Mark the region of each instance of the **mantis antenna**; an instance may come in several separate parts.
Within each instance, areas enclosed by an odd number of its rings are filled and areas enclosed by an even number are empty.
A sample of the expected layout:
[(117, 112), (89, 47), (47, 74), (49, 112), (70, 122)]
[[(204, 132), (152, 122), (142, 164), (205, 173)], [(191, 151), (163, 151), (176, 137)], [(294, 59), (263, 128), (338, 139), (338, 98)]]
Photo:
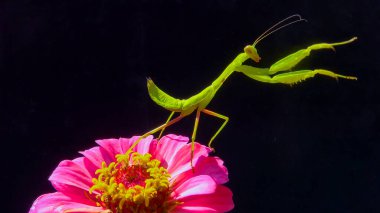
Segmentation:
[[(271, 27), (265, 31), (254, 41), (253, 46), (255, 46), (262, 40), (271, 34), (283, 28), (295, 23), (303, 21), (307, 22), (307, 20), (302, 18), (299, 14), (294, 14), (278, 22)], [(291, 20), (294, 19), (296, 20)], [(289, 21), (291, 22), (288, 22)]]

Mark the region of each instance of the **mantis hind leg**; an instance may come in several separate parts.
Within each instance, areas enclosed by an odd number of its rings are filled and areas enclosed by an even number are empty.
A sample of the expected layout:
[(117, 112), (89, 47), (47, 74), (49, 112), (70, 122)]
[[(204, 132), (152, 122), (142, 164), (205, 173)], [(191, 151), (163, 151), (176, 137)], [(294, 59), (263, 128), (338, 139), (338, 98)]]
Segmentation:
[(157, 132), (168, 127), (182, 119), (185, 116), (179, 115), (174, 119), (157, 127), (154, 129), (149, 131), (138, 138), (130, 147), (127, 151), (126, 154), (126, 156), (130, 156), (129, 155), (132, 151), (134, 147), (136, 147), (139, 142), (144, 138)]
[[(172, 112), (171, 113), (168, 118), (166, 122), (164, 123), (166, 124), (170, 121), (172, 117), (175, 113), (174, 111)], [(160, 133), (157, 139), (160, 139), (166, 127), (164, 127), (160, 132)]]
[(334, 45), (335, 46), (336, 46), (348, 44), (356, 40), (357, 38), (358, 37), (354, 37), (351, 39), (346, 41), (333, 43), (322, 43), (314, 44), (310, 46), (305, 49), (300, 50), (283, 58), (272, 65), (269, 69), (269, 74), (271, 75), (276, 73), (280, 71), (286, 71), (291, 69), (306, 57), (310, 55), (311, 50), (327, 49), (331, 49), (335, 51)]

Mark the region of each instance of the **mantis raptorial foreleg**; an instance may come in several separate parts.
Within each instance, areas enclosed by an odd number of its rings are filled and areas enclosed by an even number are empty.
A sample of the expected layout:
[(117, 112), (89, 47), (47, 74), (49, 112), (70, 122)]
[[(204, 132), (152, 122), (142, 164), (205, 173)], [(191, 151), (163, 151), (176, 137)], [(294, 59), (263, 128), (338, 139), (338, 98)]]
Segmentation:
[(271, 77), (269, 75), (269, 68), (260, 68), (247, 65), (241, 65), (235, 67), (235, 71), (240, 72), (253, 79), (259, 81), (264, 82), (268, 82)]
[(323, 69), (307, 70), (301, 70), (284, 73), (279, 74), (274, 76), (264, 75), (259, 75), (255, 74), (257, 70), (257, 68), (246, 65), (242, 65), (238, 67), (238, 71), (253, 79), (266, 83), (281, 83), (291, 85), (295, 84), (307, 79), (307, 78), (311, 78), (315, 76), (315, 74), (318, 74), (328, 76), (334, 78), (341, 78), (353, 80), (357, 80), (357, 78), (352, 76), (348, 76), (337, 74), (331, 71)]
[(310, 46), (305, 49), (300, 50), (283, 58), (272, 65), (269, 69), (269, 74), (271, 75), (276, 73), (280, 71), (286, 71), (291, 69), (306, 57), (310, 55), (311, 50), (327, 49), (331, 49), (335, 51), (334, 46), (344, 45), (352, 42), (356, 40), (358, 38), (356, 37), (355, 37), (351, 39), (346, 41), (333, 43), (322, 43), (314, 44)]

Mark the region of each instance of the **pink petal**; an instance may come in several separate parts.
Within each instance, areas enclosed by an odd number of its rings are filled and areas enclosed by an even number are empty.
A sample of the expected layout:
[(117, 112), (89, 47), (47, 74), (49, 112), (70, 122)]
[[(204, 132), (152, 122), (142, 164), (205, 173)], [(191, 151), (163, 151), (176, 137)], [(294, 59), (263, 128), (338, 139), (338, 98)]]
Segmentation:
[(118, 154), (122, 153), (122, 147), (121, 147), (119, 139), (105, 139), (101, 140), (96, 140), (96, 143), (100, 145), (100, 152), (102, 157), (107, 164), (108, 164), (111, 162), (115, 161), (115, 155)]
[(169, 140), (173, 140), (179, 142), (183, 142), (187, 143), (189, 140), (189, 138), (184, 136), (172, 134), (167, 134), (169, 135), (165, 135), (165, 136), (161, 138), (164, 140), (168, 139)]
[[(99, 147), (94, 147), (88, 150), (79, 153), (85, 156), (84, 165), (89, 172), (94, 178), (96, 169), (101, 168), (103, 160), (108, 164), (113, 161), (115, 161), (115, 155), (120, 154), (126, 153), (129, 148), (140, 136), (135, 136), (130, 139), (124, 138), (120, 138), (119, 140), (113, 139), (99, 140), (95, 141), (101, 146)], [(149, 136), (146, 138), (141, 140), (134, 150), (139, 152), (139, 153), (143, 154), (147, 153), (151, 151), (154, 144), (152, 142), (153, 136)]]
[(214, 193), (214, 192), (216, 188), (216, 184), (214, 180), (209, 176), (205, 175), (201, 175), (194, 177), (187, 180), (176, 188), (174, 190), (174, 195), (175, 199), (181, 199), (188, 196), (203, 194), (209, 194)]
[(100, 148), (101, 147), (94, 147), (90, 149), (80, 152), (85, 158), (84, 161), (84, 163), (88, 171), (91, 175), (93, 178), (95, 175), (95, 171), (100, 168), (101, 168), (102, 162), (105, 161), (100, 153), (101, 153)]
[(198, 212), (207, 213), (226, 212), (231, 210), (235, 207), (232, 198), (232, 193), (226, 186), (218, 185), (214, 193), (210, 194), (204, 194), (185, 197), (179, 200), (184, 203), (178, 206), (173, 212), (180, 213), (185, 213)]
[[(185, 145), (179, 150), (175, 153), (171, 154), (174, 155), (173, 159), (167, 168), (168, 171), (171, 175), (173, 179), (175, 179), (177, 175), (187, 171), (192, 170), (190, 162), (191, 158), (191, 143)], [(194, 148), (193, 165), (196, 165), (198, 160), (201, 156), (208, 156), (208, 154), (211, 150), (205, 146), (202, 145), (198, 143), (194, 143)]]
[(138, 137), (136, 136), (135, 136), (131, 138), (120, 138), (119, 141), (121, 149), (121, 153), (126, 153), (129, 148), (133, 143), (135, 137)]
[[(150, 153), (151, 145), (152, 145), (153, 137), (152, 135), (149, 136), (143, 139), (138, 143), (134, 149), (134, 151), (139, 152), (137, 153), (143, 154)], [(131, 140), (134, 142), (137, 140)]]
[(210, 176), (215, 180), (217, 184), (223, 184), (227, 182), (228, 182), (228, 172), (227, 168), (223, 165), (224, 163), (220, 158), (216, 157), (205, 157), (201, 156), (198, 161), (196, 165), (195, 173), (201, 174), (205, 174)]
[[(123, 154), (132, 146), (134, 142), (140, 138), (140, 136), (135, 136), (130, 139), (120, 138), (122, 139), (109, 139), (99, 140), (95, 141), (101, 146), (100, 150), (107, 164), (110, 162), (115, 161), (115, 156), (118, 154)], [(150, 135), (139, 142), (133, 150), (138, 152), (142, 154), (149, 152), (150, 146), (153, 139), (153, 136)]]
[(194, 169), (194, 172), (193, 170), (189, 170), (180, 174), (172, 179), (171, 182), (172, 182), (172, 186), (175, 187), (180, 184), (181, 184), (188, 179), (199, 175), (207, 175), (213, 178), (216, 183), (218, 184), (222, 184), (227, 182), (228, 180), (228, 173), (227, 169), (223, 164), (223, 162), (220, 158), (216, 157), (210, 157), (200, 156), (198, 161)]
[(46, 194), (45, 194), (37, 198), (34, 202), (30, 210), (29, 209), (29, 213), (50, 213), (73, 212), (80, 212), (95, 213), (103, 211), (105, 209), (98, 207), (96, 207), (96, 204), (90, 205), (83, 204), (59, 192), (54, 193)]
[(175, 153), (187, 144), (189, 138), (180, 136), (172, 135), (166, 135), (160, 139), (158, 143), (156, 152), (154, 156), (153, 157), (160, 161), (162, 166), (167, 167), (167, 165), (171, 165), (174, 160), (175, 162)]
[(87, 192), (89, 188), (93, 185), (91, 176), (88, 172), (83, 166), (83, 157), (77, 158), (72, 161), (68, 160), (63, 160), (53, 172), (49, 179), (57, 190), (66, 194), (75, 194), (79, 192), (77, 191), (83, 190), (80, 194), (84, 196), (84, 191)]
[[(138, 152), (141, 154), (144, 154), (150, 152), (152, 148), (153, 144), (153, 136), (149, 136), (143, 139), (139, 142), (133, 150), (133, 151)], [(121, 138), (119, 139), (121, 148), (121, 152), (117, 154), (123, 154), (127, 152), (129, 148), (133, 145), (134, 142), (140, 138), (140, 136), (133, 136), (133, 137), (129, 139), (125, 138)]]

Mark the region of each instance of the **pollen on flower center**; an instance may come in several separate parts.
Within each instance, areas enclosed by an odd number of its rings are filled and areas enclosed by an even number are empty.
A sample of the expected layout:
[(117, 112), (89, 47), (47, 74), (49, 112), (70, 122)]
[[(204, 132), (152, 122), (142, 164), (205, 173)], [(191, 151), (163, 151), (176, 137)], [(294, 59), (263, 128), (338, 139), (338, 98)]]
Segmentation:
[[(102, 167), (95, 172), (99, 177), (92, 180), (94, 185), (90, 188), (89, 192), (96, 195), (96, 201), (98, 205), (115, 212), (168, 212), (180, 203), (170, 197), (171, 190), (169, 180), (170, 176), (168, 172), (165, 168), (160, 166), (160, 161), (153, 159), (149, 153), (143, 155), (136, 152), (131, 153), (127, 152), (126, 154), (116, 156), (118, 162), (113, 162), (108, 165), (103, 161)], [(131, 161), (129, 160), (131, 156)]]

